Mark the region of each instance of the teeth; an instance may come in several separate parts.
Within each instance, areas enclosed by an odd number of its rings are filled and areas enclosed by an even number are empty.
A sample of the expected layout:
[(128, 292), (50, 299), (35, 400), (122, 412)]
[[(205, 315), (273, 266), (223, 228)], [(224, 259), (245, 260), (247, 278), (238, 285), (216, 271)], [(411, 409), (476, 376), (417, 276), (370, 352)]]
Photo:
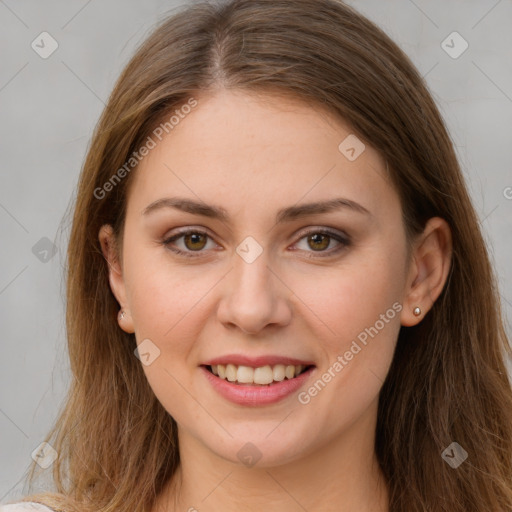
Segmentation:
[(236, 380), (240, 383), (253, 383), (254, 381), (254, 376), (255, 372), (253, 368), (245, 366), (239, 366), (237, 372), (237, 378)]
[(281, 364), (280, 364), (273, 366), (273, 380), (276, 381), (283, 381), (285, 377), (285, 366)]
[(228, 381), (233, 382), (237, 380), (237, 368), (236, 366), (232, 364), (228, 364), (226, 367), (226, 377)]
[(253, 382), (260, 385), (269, 384), (273, 381), (273, 371), (271, 367), (267, 365), (263, 367), (259, 367), (254, 370), (254, 378)]
[(232, 364), (222, 365), (211, 365), (212, 373), (231, 382), (236, 382), (242, 384), (252, 384), (265, 385), (270, 384), (274, 381), (278, 382), (282, 381), (286, 378), (291, 379), (300, 374), (306, 367), (302, 365), (288, 365), (278, 364), (273, 366), (267, 365), (262, 367), (254, 368), (246, 366), (237, 366)]

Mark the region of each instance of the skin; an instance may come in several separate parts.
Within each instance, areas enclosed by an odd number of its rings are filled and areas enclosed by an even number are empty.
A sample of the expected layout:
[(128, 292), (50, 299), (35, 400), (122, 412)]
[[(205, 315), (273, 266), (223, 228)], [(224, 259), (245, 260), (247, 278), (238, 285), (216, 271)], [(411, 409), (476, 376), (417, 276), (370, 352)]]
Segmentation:
[[(374, 446), (378, 396), (392, 360), (399, 329), (420, 322), (440, 294), (448, 274), (451, 254), (450, 230), (444, 219), (432, 218), (408, 251), (399, 198), (389, 179), (383, 159), (369, 144), (356, 160), (350, 162), (337, 147), (351, 133), (350, 126), (319, 108), (276, 94), (256, 95), (222, 89), (196, 96), (199, 105), (143, 159), (133, 178), (128, 199), (123, 243), (117, 254), (110, 225), (103, 226), (98, 236), (110, 268), (110, 286), (126, 316), (118, 322), (124, 331), (136, 334), (137, 344), (149, 338), (161, 353), (151, 364), (142, 366), (155, 395), (178, 424), (181, 466), (156, 503), (154, 511), (194, 510), (345, 511), (387, 511), (388, 491), (375, 457)], [(396, 302), (403, 307), (307, 405), (299, 402), (295, 393), (275, 404), (255, 407), (236, 405), (221, 397), (205, 379), (199, 366), (212, 357), (233, 353), (255, 356), (274, 354), (315, 361), (314, 373), (300, 391), (307, 390), (351, 345), (358, 335), (377, 321)], [(349, 208), (314, 214), (276, 225), (275, 214), (280, 208), (336, 198), (351, 199), (369, 211), (368, 215)], [(227, 222), (166, 207), (143, 216), (143, 210), (156, 200), (173, 195), (223, 207), (229, 216)], [(209, 237), (192, 240), (180, 237), (170, 245), (193, 254), (192, 258), (173, 253), (163, 242), (184, 227), (206, 230)], [(264, 252), (249, 264), (235, 250), (248, 235), (255, 239)], [(255, 466), (246, 467), (236, 454), (249, 441), (262, 456)], [(351, 238), (347, 246), (333, 238), (308, 240), (307, 232), (324, 228)], [(423, 310), (419, 317), (412, 312), (417, 305)]]

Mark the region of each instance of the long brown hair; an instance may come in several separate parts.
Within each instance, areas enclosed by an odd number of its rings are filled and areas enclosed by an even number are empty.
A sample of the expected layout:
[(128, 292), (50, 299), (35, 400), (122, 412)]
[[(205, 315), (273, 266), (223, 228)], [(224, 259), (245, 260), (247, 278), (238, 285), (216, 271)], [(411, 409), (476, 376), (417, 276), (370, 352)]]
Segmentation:
[[(407, 57), (383, 31), (352, 8), (336, 0), (234, 0), (213, 5), (205, 1), (184, 7), (167, 19), (145, 41), (120, 76), (98, 124), (81, 173), (69, 243), (67, 269), (67, 330), (72, 379), (66, 404), (46, 440), (59, 452), (52, 469), (56, 492), (26, 497), (64, 511), (147, 512), (179, 464), (176, 423), (156, 398), (134, 353), (135, 338), (119, 329), (116, 318), (119, 307), (109, 287), (107, 266), (97, 236), (101, 225), (112, 224), (120, 247), (127, 193), (136, 166), (109, 187), (104, 186), (144, 143), (161, 120), (204, 90), (223, 87), (258, 93), (277, 91), (326, 108), (350, 124), (354, 133), (383, 155), (400, 198), (409, 238), (421, 232), (428, 218), (442, 216), (452, 228), (453, 250), (451, 271), (443, 292), (419, 326), (401, 328), (391, 368), (381, 391), (377, 424), (376, 451), (390, 490), (390, 510), (394, 512), (436, 511), (457, 512), (480, 511), (509, 512), (512, 508), (512, 391), (504, 359), (512, 351), (504, 329), (497, 286), (480, 228), (447, 129), (422, 77)], [(454, 441), (468, 453), (468, 458), (455, 470), (440, 455)], [(33, 481), (35, 462), (29, 476)]]

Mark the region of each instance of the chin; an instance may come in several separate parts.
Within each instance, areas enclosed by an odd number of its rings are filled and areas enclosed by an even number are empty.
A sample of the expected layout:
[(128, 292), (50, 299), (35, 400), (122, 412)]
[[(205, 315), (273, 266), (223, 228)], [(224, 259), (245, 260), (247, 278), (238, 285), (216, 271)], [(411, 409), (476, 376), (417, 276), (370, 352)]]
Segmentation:
[[(264, 423), (265, 427), (253, 425), (247, 427), (247, 423), (231, 427), (227, 424), (225, 427), (233, 437), (224, 432), (214, 439), (210, 436), (207, 440), (203, 437), (202, 441), (213, 454), (235, 464), (248, 467), (267, 468), (283, 465), (298, 459), (306, 455), (307, 449), (306, 441), (310, 442), (310, 437), (307, 433), (307, 428), (302, 435), (297, 431), (292, 432), (284, 429), (278, 432), (276, 428), (280, 421), (273, 420)], [(289, 428), (289, 422), (285, 422)]]

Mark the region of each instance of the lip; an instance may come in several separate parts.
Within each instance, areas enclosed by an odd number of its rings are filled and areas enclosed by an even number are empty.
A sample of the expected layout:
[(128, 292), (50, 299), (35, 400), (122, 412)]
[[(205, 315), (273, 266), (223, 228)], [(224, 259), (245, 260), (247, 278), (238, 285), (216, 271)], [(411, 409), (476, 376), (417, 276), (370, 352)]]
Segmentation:
[(289, 365), (293, 365), (314, 366), (315, 362), (303, 360), (283, 356), (273, 355), (254, 357), (250, 357), (239, 354), (232, 354), (230, 355), (220, 356), (203, 363), (206, 366), (211, 366), (220, 364), (224, 365), (231, 364), (238, 366), (247, 366), (255, 368), (268, 365), (273, 366), (278, 364)]
[[(204, 366), (200, 366), (200, 370), (213, 388), (217, 392), (224, 398), (238, 405), (253, 407), (274, 404), (284, 399), (292, 394), (300, 388), (312, 374), (317, 367), (311, 366), (305, 371), (296, 377), (267, 385), (257, 385), (237, 384), (230, 382), (215, 375)], [(301, 362), (295, 363), (291, 362), (296, 360), (280, 358), (280, 361), (286, 360), (290, 362), (289, 364), (305, 364)], [(256, 367), (266, 365), (260, 363), (259, 357)], [(226, 360), (225, 358), (220, 358), (211, 361), (219, 361)], [(251, 359), (251, 364), (245, 364), (251, 367), (255, 359)], [(221, 362), (218, 363), (214, 362), (211, 364), (224, 364)], [(271, 364), (286, 364), (279, 362)], [(235, 364), (232, 358), (232, 364)]]

